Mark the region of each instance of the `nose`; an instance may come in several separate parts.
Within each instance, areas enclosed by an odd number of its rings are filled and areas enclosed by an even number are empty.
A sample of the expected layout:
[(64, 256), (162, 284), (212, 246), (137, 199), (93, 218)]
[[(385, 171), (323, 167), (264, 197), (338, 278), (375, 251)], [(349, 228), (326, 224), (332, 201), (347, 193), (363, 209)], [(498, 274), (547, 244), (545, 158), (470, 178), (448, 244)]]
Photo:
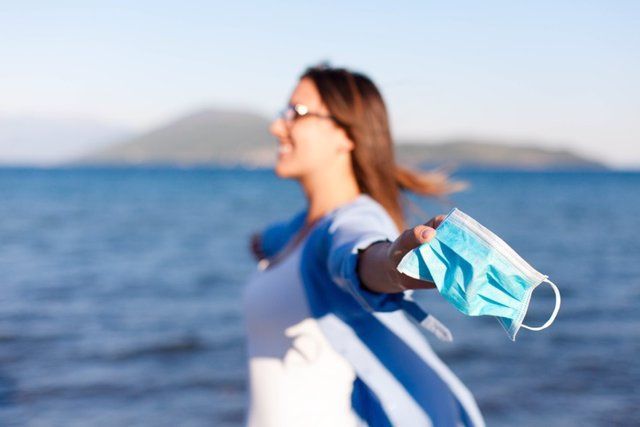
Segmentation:
[(283, 137), (287, 135), (287, 129), (285, 125), (284, 120), (281, 118), (276, 118), (271, 124), (269, 128), (269, 130), (271, 134), (277, 137)]

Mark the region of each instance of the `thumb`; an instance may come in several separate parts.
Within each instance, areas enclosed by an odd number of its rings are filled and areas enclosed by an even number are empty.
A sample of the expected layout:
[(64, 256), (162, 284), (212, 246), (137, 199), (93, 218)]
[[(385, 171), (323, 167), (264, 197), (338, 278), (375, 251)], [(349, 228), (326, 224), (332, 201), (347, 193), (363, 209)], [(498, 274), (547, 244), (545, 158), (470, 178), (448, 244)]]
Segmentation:
[(418, 225), (411, 229), (405, 230), (396, 240), (393, 244), (391, 250), (393, 259), (399, 261), (405, 254), (419, 246), (431, 240), (436, 235), (436, 230), (431, 227), (423, 225)]
[(417, 242), (416, 246), (419, 246), (429, 241), (435, 237), (436, 231), (435, 229), (429, 226), (419, 225), (413, 228), (413, 233), (415, 237), (416, 235)]

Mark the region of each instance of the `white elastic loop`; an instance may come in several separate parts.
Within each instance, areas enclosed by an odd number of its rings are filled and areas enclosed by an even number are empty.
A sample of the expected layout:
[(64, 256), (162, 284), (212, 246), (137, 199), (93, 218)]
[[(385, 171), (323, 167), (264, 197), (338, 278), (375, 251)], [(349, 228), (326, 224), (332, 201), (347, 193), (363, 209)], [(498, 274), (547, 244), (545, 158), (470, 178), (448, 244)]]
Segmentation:
[(543, 325), (538, 327), (534, 327), (528, 326), (523, 323), (521, 326), (524, 328), (534, 331), (539, 331), (546, 328), (552, 324), (556, 317), (560, 307), (561, 299), (559, 291), (556, 285), (546, 278), (544, 281), (545, 282), (549, 283), (553, 290), (555, 294), (556, 298), (555, 307), (551, 316)]
[(449, 342), (453, 341), (453, 337), (451, 333), (448, 328), (432, 315), (430, 314), (419, 324), (423, 327), (428, 330), (435, 335), (438, 339), (442, 341)]

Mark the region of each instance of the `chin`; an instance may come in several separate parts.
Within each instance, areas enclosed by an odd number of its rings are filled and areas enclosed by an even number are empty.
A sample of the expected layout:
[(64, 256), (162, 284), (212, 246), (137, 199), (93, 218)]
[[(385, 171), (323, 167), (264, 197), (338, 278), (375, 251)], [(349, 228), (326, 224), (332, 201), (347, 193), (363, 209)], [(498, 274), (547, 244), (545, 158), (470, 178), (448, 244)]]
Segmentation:
[(275, 174), (279, 177), (283, 179), (295, 179), (297, 178), (297, 174), (292, 169), (288, 168), (284, 165), (279, 162), (275, 165), (274, 170)]
[(274, 168), (274, 171), (277, 176), (281, 178), (285, 178), (285, 179), (290, 177), (290, 174), (288, 170), (279, 163), (277, 163)]

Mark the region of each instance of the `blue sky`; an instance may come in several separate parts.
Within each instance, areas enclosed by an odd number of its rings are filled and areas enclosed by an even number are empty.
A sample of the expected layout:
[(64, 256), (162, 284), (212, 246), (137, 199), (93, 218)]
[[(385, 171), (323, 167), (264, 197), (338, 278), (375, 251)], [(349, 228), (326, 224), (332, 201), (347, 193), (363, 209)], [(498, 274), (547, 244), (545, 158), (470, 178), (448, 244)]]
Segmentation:
[(142, 131), (200, 107), (215, 106), (250, 109), (270, 116), (286, 102), (299, 74), (308, 65), (324, 59), (366, 73), (379, 85), (390, 111), (393, 135), (437, 138), (463, 136), (509, 140), (515, 143), (534, 140), (548, 147), (568, 148), (619, 166), (640, 167), (640, 1), (572, 1), (348, 2), (169, 2), (157, 1), (127, 2), (55, 1), (17, 1), (0, 4), (0, 117), (22, 115), (43, 117), (84, 118)]

